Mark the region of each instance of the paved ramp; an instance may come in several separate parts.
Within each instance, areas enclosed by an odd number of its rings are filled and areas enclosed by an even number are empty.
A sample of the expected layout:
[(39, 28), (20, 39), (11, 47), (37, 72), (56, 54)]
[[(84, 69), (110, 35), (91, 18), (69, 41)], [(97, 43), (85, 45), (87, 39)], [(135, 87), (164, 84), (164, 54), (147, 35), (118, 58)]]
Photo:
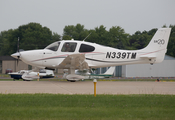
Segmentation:
[[(28, 81), (30, 82), (24, 81), (0, 81), (0, 93), (4, 94), (8, 94), (10, 93), (14, 94), (27, 93), (33, 93), (31, 94), (38, 93), (42, 93), (61, 94), (94, 94), (94, 85), (92, 81), (80, 81), (76, 82), (58, 81)], [(171, 94), (175, 95), (175, 82), (131, 82), (111, 81), (98, 81), (97, 84), (97, 94)]]

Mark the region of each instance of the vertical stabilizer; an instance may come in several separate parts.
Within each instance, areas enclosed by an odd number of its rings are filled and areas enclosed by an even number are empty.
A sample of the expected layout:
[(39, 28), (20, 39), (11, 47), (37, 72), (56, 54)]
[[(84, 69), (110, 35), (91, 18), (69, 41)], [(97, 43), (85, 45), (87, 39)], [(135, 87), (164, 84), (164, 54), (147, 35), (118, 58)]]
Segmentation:
[(139, 57), (143, 58), (154, 59), (155, 64), (156, 63), (159, 63), (163, 61), (166, 51), (167, 51), (167, 47), (169, 39), (171, 28), (160, 28), (160, 30), (159, 28), (153, 37), (148, 45), (149, 46), (146, 46), (143, 50), (142, 48), (143, 54)]

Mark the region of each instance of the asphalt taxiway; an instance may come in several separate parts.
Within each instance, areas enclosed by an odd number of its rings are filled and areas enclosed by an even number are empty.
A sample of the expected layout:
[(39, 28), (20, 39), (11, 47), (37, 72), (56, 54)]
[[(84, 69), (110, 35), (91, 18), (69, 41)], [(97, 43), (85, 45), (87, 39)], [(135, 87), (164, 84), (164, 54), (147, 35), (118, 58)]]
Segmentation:
[[(31, 94), (40, 93), (59, 94), (94, 94), (94, 85), (92, 81), (80, 81), (76, 82), (58, 81), (29, 81), (31, 82), (23, 81), (0, 81), (0, 93), (3, 94), (17, 94), (26, 93)], [(96, 86), (97, 90), (97, 95), (100, 94), (166, 94), (175, 95), (175, 82), (130, 82), (124, 81), (126, 82), (118, 81), (98, 81)]]

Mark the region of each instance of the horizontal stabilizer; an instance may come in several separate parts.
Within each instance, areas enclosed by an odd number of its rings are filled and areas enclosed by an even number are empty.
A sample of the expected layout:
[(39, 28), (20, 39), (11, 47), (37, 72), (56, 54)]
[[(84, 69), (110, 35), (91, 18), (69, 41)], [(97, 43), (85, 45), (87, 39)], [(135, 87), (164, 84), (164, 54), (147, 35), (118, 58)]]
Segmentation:
[(146, 58), (151, 59), (156, 58), (156, 54), (150, 54), (148, 55), (141, 55), (140, 58), (143, 58), (148, 59)]

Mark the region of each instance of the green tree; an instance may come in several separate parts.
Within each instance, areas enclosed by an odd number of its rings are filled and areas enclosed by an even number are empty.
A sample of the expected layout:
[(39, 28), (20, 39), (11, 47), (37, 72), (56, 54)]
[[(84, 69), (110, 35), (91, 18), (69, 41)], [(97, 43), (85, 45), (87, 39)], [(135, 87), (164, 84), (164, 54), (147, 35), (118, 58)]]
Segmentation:
[(107, 36), (108, 32), (106, 30), (106, 26), (105, 28), (102, 24), (100, 27), (96, 27), (95, 29), (97, 36), (96, 43), (100, 44), (105, 45), (105, 41), (107, 41)]
[[(43, 48), (49, 44), (55, 41), (51, 39), (52, 37), (52, 33), (49, 28), (45, 27), (43, 27), (38, 23), (28, 23), (30, 24), (19, 26), (20, 27), (16, 30), (19, 32), (15, 33), (20, 37), (20, 48), (22, 48), (26, 50), (33, 49), (39, 49)], [(12, 40), (11, 38), (10, 40)]]
[(169, 26), (171, 29), (171, 31), (169, 40), (167, 49), (167, 53), (165, 54), (175, 57), (175, 25), (171, 25)]
[[(38, 23), (30, 23), (28, 24), (19, 26), (17, 29), (5, 31), (1, 32), (0, 37), (0, 46), (1, 44), (0, 53), (2, 55), (9, 55), (17, 51), (18, 36), (20, 40), (19, 45), (20, 43), (20, 49), (28, 50), (35, 49), (42, 49), (53, 42), (58, 41), (61, 39), (61, 36), (56, 33), (51, 34), (53, 33), (52, 32), (49, 28), (45, 27), (43, 27)], [(5, 45), (6, 43), (6, 47)]]
[(13, 30), (8, 30), (10, 31), (2, 31), (0, 34), (0, 55), (6, 55), (8, 52), (10, 48), (8, 38), (9, 33)]
[(102, 24), (100, 27), (97, 27), (93, 30), (89, 30), (87, 35), (90, 34), (86, 41), (100, 44), (102, 45), (106, 45), (105, 42), (107, 41), (108, 37), (107, 38), (108, 31), (106, 31), (106, 26), (105, 28)]
[(52, 41), (60, 41), (61, 40), (61, 36), (57, 33), (53, 32), (52, 37)]
[(131, 47), (129, 48), (134, 49), (141, 49), (147, 46), (150, 41), (157, 30), (158, 29), (153, 29), (149, 31), (147, 32), (148, 31), (139, 32), (141, 31), (134, 32), (136, 33), (132, 35), (129, 39), (129, 44)]
[(65, 26), (63, 33), (63, 39), (66, 40), (74, 39), (77, 40), (83, 40), (88, 34), (89, 33), (88, 30), (87, 31), (84, 27), (84, 25), (78, 24), (76, 26), (72, 25)]
[(8, 51), (2, 53), (5, 55), (9, 55), (17, 51), (17, 47), (18, 35), (18, 30), (16, 29), (14, 30), (10, 29), (12, 30), (8, 30), (8, 40), (6, 41), (8, 44)]
[[(92, 42), (92, 43), (97, 43), (98, 41), (97, 39), (98, 39), (98, 35), (95, 30), (90, 30), (88, 31), (88, 35), (86, 36), (87, 37), (85, 41)], [(101, 44), (100, 42), (99, 44)], [(89, 36), (88, 35), (89, 35)], [(88, 36), (88, 37), (87, 36)]]
[(71, 40), (73, 38), (68, 35), (65, 35), (61, 38), (64, 40)]
[(127, 49), (128, 47), (126, 46), (130, 43), (128, 43), (128, 38), (131, 36), (129, 34), (125, 33), (124, 28), (123, 30), (120, 26), (117, 26), (110, 28), (108, 38), (109, 36), (108, 43), (109, 46), (121, 49)]

